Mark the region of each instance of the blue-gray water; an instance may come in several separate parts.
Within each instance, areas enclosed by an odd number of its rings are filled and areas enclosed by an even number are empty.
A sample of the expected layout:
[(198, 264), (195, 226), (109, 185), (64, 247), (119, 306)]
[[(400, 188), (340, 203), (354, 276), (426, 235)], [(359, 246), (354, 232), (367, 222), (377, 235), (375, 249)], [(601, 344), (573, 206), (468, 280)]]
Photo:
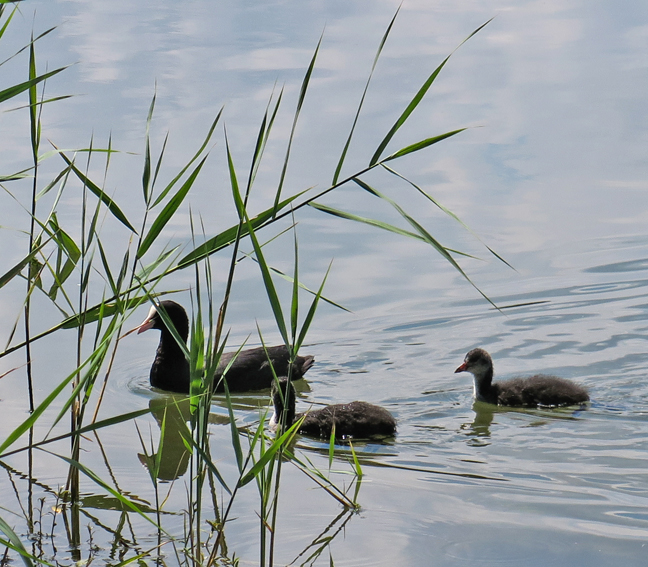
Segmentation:
[[(498, 312), (446, 262), (424, 244), (304, 209), (297, 214), (302, 280), (315, 289), (334, 260), (324, 294), (352, 310), (350, 314), (322, 304), (303, 350), (317, 357), (299, 405), (363, 399), (386, 406), (398, 418), (398, 435), (392, 443), (359, 445), (365, 474), (358, 496), (361, 513), (339, 516), (342, 507), (289, 464), (283, 469), (276, 563), (289, 564), (321, 534), (336, 536), (316, 563), (342, 565), (643, 566), (648, 558), (648, 347), (647, 145), (648, 9), (642, 2), (584, 4), (571, 0), (558, 3), (488, 1), (478, 5), (406, 1), (379, 63), (345, 170), (347, 174), (365, 166), (379, 142), (427, 76), (471, 31), (496, 14), (495, 20), (453, 54), (426, 99), (392, 143), (391, 151), (418, 140), (467, 125), (470, 130), (393, 165), (454, 212), (516, 270), (494, 259), (478, 240), (407, 185), (384, 173), (366, 179), (396, 200), (446, 245), (480, 257), (459, 260), (474, 283), (502, 309)], [(106, 144), (111, 132), (114, 147), (124, 152), (113, 157), (106, 186), (134, 219), (141, 210), (141, 154), (146, 118), (152, 95), (158, 93), (151, 138), (157, 153), (168, 129), (171, 138), (162, 174), (167, 180), (197, 149), (211, 120), (222, 106), (234, 160), (242, 173), (248, 166), (258, 126), (271, 92), (285, 84), (286, 101), (253, 196), (253, 210), (268, 206), (279, 174), (300, 82), (323, 29), (322, 49), (300, 122), (285, 191), (329, 184), (379, 41), (399, 3), (332, 2), (214, 3), (28, 2), (0, 42), (4, 59), (27, 40), (32, 24), (37, 32), (56, 24), (60, 27), (36, 45), (41, 69), (77, 63), (47, 85), (48, 95), (80, 95), (44, 108), (44, 136), (63, 149)], [(586, 411), (504, 411), (473, 405), (470, 376), (452, 372), (475, 345), (492, 352), (498, 377), (541, 371), (574, 379), (588, 387), (593, 401)], [(127, 423), (84, 441), (83, 463), (133, 495), (153, 503), (150, 479), (140, 461), (141, 445), (134, 424)], [(157, 338), (151, 332), (122, 341), (100, 417), (144, 408), (159, 396), (148, 391), (147, 375)], [(228, 318), (232, 345), (257, 341), (256, 320), (268, 341), (279, 340), (255, 264), (242, 262)], [(210, 235), (236, 222), (225, 167), (223, 135), (219, 128), (210, 157), (190, 197), (193, 214), (201, 214)], [(258, 495), (252, 483), (239, 494), (226, 535), (228, 547), (246, 565), (258, 564)], [(61, 338), (34, 347), (38, 404), (74, 366), (73, 336), (67, 351)], [(1, 114), (0, 173), (14, 172), (29, 161), (26, 111)], [(25, 254), (27, 218), (6, 194), (2, 197), (2, 274)], [(23, 367), (0, 379), (3, 432), (8, 433), (28, 416)], [(99, 509), (87, 496), (84, 523), (91, 526), (99, 560), (113, 563), (120, 554), (109, 547), (122, 514)], [(16, 455), (2, 484), (1, 516), (23, 536), (26, 530), (14, 489), (24, 496), (26, 459)], [(324, 203), (405, 226), (388, 204), (347, 187)], [(234, 482), (236, 469), (223, 407), (216, 399), (211, 434), (212, 453), (227, 481)], [(66, 463), (44, 453), (36, 453), (35, 478), (54, 491), (65, 483)], [(22, 282), (1, 289), (2, 341), (8, 338), (24, 294)], [(183, 477), (172, 485), (163, 525), (174, 535), (181, 534), (185, 490)], [(272, 265), (291, 272), (293, 240), (288, 234), (266, 249)], [(137, 542), (125, 555), (156, 546), (155, 532), (143, 519), (129, 514)], [(237, 397), (239, 423), (254, 425), (263, 394)], [(187, 206), (166, 231), (164, 242), (185, 243), (190, 237)], [(297, 450), (327, 471), (326, 445), (302, 438)], [(0, 69), (5, 85), (24, 80), (27, 66), (15, 59)], [(80, 198), (68, 191), (59, 217), (75, 226)], [(36, 332), (49, 328), (60, 316), (36, 296), (43, 310), (35, 320)], [(151, 416), (137, 419), (143, 437), (157, 439), (159, 428)], [(214, 259), (216, 289), (221, 294), (227, 257)], [(182, 274), (164, 283), (168, 290), (191, 286), (193, 274)], [(348, 451), (341, 447), (333, 469), (349, 473)], [(17, 355), (0, 360), (3, 373), (25, 362)], [(62, 530), (57, 537), (58, 561), (69, 560)], [(85, 479), (83, 493), (102, 496), (106, 492)], [(43, 526), (50, 529), (52, 497), (47, 496)], [(28, 186), (7, 186), (27, 202)], [(333, 473), (335, 484), (348, 485), (351, 475)], [(116, 236), (113, 255), (120, 256), (123, 244)], [(97, 163), (90, 170), (101, 179), (104, 167)], [(44, 435), (56, 412), (35, 433)], [(188, 292), (177, 295), (188, 306)]]

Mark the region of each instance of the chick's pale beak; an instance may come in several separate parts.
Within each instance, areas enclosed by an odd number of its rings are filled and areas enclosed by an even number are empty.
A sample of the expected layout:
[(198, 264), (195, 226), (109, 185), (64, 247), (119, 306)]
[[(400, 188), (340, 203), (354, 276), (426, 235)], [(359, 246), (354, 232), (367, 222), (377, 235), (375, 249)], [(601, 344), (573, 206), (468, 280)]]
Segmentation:
[(455, 373), (466, 371), (467, 365), (467, 363), (465, 362), (459, 366), (455, 371)]

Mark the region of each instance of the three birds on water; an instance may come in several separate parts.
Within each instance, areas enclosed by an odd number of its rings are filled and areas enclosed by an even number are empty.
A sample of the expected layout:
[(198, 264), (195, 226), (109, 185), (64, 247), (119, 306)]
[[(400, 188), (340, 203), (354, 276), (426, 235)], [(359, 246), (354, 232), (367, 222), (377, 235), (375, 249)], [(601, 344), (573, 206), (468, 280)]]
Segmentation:
[[(225, 377), (230, 392), (241, 392), (271, 388), (274, 410), (271, 425), (279, 424), (281, 415), (286, 412), (284, 421), (288, 426), (303, 417), (299, 432), (311, 436), (329, 438), (333, 425), (338, 438), (352, 437), (391, 436), (396, 433), (396, 421), (386, 409), (368, 403), (356, 401), (348, 404), (336, 404), (302, 414), (296, 414), (296, 397), (292, 381), (301, 379), (315, 361), (313, 356), (297, 356), (290, 369), (291, 381), (284, 377), (289, 374), (289, 354), (285, 345), (264, 348), (260, 347), (222, 355), (214, 377), (213, 386), (216, 392), (224, 391), (223, 374), (227, 368)], [(554, 376), (538, 375), (493, 383), (493, 361), (484, 349), (477, 348), (470, 351), (455, 372), (468, 372), (474, 375), (474, 396), (477, 401), (509, 407), (552, 407), (582, 404), (590, 400), (587, 390), (576, 383)], [(153, 387), (180, 393), (188, 393), (190, 389), (190, 371), (188, 362), (181, 348), (156, 308), (152, 307), (143, 323), (138, 328), (138, 333), (151, 329), (161, 330), (161, 337), (150, 373), (150, 382)], [(170, 299), (159, 303), (185, 344), (189, 333), (188, 317), (183, 307)], [(278, 387), (274, 378), (275, 374), (280, 377)]]

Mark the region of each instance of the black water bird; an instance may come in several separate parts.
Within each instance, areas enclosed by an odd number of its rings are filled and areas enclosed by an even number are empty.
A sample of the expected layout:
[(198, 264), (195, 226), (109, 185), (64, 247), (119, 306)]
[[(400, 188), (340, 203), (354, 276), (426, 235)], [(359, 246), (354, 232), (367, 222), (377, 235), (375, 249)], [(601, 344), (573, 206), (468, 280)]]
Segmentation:
[(356, 401), (346, 404), (339, 404), (329, 405), (317, 410), (313, 410), (300, 414), (296, 414), (296, 396), (293, 384), (288, 382), (287, 377), (281, 377), (279, 381), (279, 388), (273, 380), (272, 391), (272, 397), (274, 408), (274, 413), (270, 422), (271, 428), (276, 428), (281, 421), (282, 415), (285, 411), (284, 423), (289, 427), (303, 416), (304, 418), (298, 432), (305, 435), (318, 438), (329, 438), (334, 424), (335, 426), (335, 438), (342, 439), (352, 437), (357, 438), (384, 437), (393, 436), (396, 432), (396, 422), (393, 416), (384, 408), (362, 401)]
[(454, 372), (471, 372), (474, 377), (474, 396), (476, 400), (496, 405), (516, 407), (548, 407), (567, 406), (585, 403), (590, 399), (587, 390), (583, 387), (568, 380), (554, 376), (541, 374), (522, 378), (514, 378), (499, 382), (493, 383), (493, 364), (491, 356), (484, 349), (476, 348), (467, 353), (463, 363)]
[[(284, 375), (288, 373), (289, 353), (285, 345), (261, 347), (240, 351), (237, 356), (236, 352), (223, 353), (214, 377), (214, 388), (216, 392), (224, 391), (222, 375), (230, 361), (236, 356), (226, 375), (227, 384), (230, 392), (243, 392), (270, 388), (274, 376), (268, 358), (269, 358), (277, 375)], [(147, 317), (138, 328), (138, 334), (150, 329), (157, 329), (161, 331), (161, 335), (155, 358), (150, 371), (150, 382), (152, 387), (179, 393), (188, 393), (190, 388), (190, 375), (189, 364), (176, 340), (155, 307), (151, 307)], [(175, 301), (166, 300), (159, 302), (173, 324), (180, 338), (186, 343), (189, 332), (189, 322), (185, 309)], [(291, 376), (293, 380), (301, 379), (314, 362), (314, 356), (297, 356), (292, 366)]]

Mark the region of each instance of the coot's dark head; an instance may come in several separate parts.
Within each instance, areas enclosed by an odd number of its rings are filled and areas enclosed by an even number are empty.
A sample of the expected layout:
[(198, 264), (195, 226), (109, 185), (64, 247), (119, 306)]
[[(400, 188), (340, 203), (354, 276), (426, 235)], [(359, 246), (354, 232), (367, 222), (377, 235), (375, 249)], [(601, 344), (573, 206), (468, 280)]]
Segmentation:
[(271, 390), (271, 396), (273, 401), (274, 413), (270, 422), (271, 427), (276, 427), (281, 421), (282, 414), (286, 411), (286, 416), (284, 422), (287, 427), (291, 426), (295, 419), (296, 393), (291, 380), (290, 384), (287, 377), (279, 377), (278, 382), (273, 380)]
[[(160, 308), (164, 310), (173, 324), (180, 337), (186, 342), (188, 336), (189, 326), (188, 318), (186, 312), (182, 306), (171, 300), (164, 300), (159, 303)], [(150, 329), (157, 329), (168, 333), (167, 327), (156, 306), (152, 306), (146, 318), (138, 328), (138, 334)]]
[(492, 359), (488, 352), (480, 348), (475, 348), (467, 353), (463, 363), (455, 371), (455, 373), (464, 372), (469, 372), (476, 376), (483, 376), (489, 373), (492, 373), (493, 365)]

